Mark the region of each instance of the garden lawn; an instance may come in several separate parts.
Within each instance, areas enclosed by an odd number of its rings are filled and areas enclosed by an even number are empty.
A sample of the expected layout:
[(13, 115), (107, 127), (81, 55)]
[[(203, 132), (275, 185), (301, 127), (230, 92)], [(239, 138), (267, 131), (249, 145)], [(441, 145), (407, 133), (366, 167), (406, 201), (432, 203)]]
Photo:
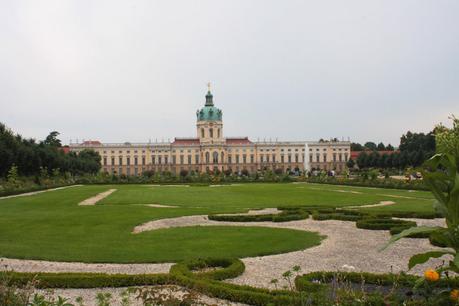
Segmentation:
[[(396, 202), (396, 205), (372, 209), (416, 211), (432, 211), (432, 198), (428, 192), (410, 192), (402, 190), (379, 189), (315, 184), (246, 184), (233, 186), (213, 187), (163, 187), (144, 185), (97, 185), (83, 186), (47, 192), (31, 196), (6, 199), (0, 199), (0, 257), (36, 259), (59, 261), (105, 262), (172, 262), (183, 259), (214, 256), (229, 256), (244, 257), (279, 253), (303, 249), (318, 244), (320, 240), (318, 234), (286, 229), (243, 227), (193, 227), (156, 230), (135, 235), (131, 233), (135, 226), (156, 219), (224, 212), (242, 212), (252, 208), (311, 205), (328, 207), (373, 204), (388, 200)], [(111, 188), (118, 190), (94, 206), (78, 206), (79, 202)], [(179, 206), (176, 208), (156, 208), (136, 204), (158, 204)]]

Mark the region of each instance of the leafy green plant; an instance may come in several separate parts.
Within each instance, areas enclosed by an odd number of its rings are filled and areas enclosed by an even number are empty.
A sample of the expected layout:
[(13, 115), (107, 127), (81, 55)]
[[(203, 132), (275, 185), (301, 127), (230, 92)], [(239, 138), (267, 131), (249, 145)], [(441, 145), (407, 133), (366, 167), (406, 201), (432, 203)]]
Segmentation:
[(436, 199), (435, 206), (436, 210), (444, 215), (446, 219), (447, 228), (445, 229), (438, 227), (413, 227), (405, 230), (400, 233), (393, 236), (384, 248), (402, 238), (418, 234), (432, 234), (446, 246), (452, 249), (443, 251), (429, 252), (422, 254), (415, 255), (410, 259), (409, 268), (427, 261), (431, 258), (446, 255), (451, 255), (455, 258), (440, 270), (445, 271), (450, 270), (455, 272), (459, 272), (459, 258), (458, 254), (459, 248), (459, 120), (453, 116), (453, 129), (448, 129), (442, 126), (438, 127), (436, 137), (438, 153), (424, 163), (423, 177)]

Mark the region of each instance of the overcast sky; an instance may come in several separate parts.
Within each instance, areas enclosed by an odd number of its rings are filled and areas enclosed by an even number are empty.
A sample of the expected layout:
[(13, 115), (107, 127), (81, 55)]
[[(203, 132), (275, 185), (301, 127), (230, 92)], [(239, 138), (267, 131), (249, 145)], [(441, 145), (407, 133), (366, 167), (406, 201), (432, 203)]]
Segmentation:
[(408, 130), (426, 132), (439, 122), (447, 123), (449, 114), (459, 115), (459, 0), (284, 1), (251, 0), (211, 1), (110, 1), (42, 1), (0, 0), (0, 121), (27, 137), (42, 139), (52, 130), (58, 130), (64, 143), (78, 139), (95, 139), (107, 142), (144, 142), (179, 137), (195, 136), (196, 110), (205, 103), (206, 82), (211, 82), (216, 106), (223, 110), (224, 136), (248, 136), (253, 139), (306, 140), (335, 137), (362, 142), (369, 140), (398, 145), (400, 135)]

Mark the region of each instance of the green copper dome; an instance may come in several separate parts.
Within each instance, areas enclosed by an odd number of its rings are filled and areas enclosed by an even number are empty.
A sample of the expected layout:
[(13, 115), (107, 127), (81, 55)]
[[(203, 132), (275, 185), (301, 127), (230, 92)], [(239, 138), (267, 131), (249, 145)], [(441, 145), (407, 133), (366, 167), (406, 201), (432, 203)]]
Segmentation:
[(213, 101), (213, 97), (210, 91), (211, 90), (209, 90), (206, 96), (206, 101), (205, 106), (196, 112), (198, 122), (199, 121), (221, 121), (222, 119), (222, 111), (214, 106)]

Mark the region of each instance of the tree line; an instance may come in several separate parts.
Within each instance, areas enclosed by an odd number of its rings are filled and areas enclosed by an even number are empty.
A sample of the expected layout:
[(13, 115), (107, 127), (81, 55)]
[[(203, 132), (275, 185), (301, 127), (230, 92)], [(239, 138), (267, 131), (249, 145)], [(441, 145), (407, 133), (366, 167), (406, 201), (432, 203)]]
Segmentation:
[(373, 142), (367, 142), (363, 145), (356, 143), (351, 143), (351, 151), (362, 151), (355, 160), (349, 160), (348, 167), (352, 168), (356, 163), (360, 169), (367, 168), (382, 168), (386, 169), (391, 168), (404, 169), (408, 167), (417, 167), (421, 165), (435, 153), (435, 133), (437, 128), (427, 134), (423, 133), (414, 133), (409, 131), (400, 137), (400, 144), (397, 151), (390, 143), (386, 146), (382, 143), (376, 144)]
[(0, 178), (5, 177), (10, 169), (15, 166), (19, 174), (23, 176), (33, 176), (42, 174), (46, 171), (50, 174), (65, 173), (69, 173), (73, 175), (78, 175), (88, 173), (97, 173), (101, 167), (101, 158), (98, 153), (92, 150), (84, 150), (77, 154), (74, 152), (65, 153), (60, 140), (58, 139), (59, 133), (55, 131), (51, 132), (44, 140), (40, 141), (24, 138), (20, 135), (13, 132), (2, 123), (0, 123)]

